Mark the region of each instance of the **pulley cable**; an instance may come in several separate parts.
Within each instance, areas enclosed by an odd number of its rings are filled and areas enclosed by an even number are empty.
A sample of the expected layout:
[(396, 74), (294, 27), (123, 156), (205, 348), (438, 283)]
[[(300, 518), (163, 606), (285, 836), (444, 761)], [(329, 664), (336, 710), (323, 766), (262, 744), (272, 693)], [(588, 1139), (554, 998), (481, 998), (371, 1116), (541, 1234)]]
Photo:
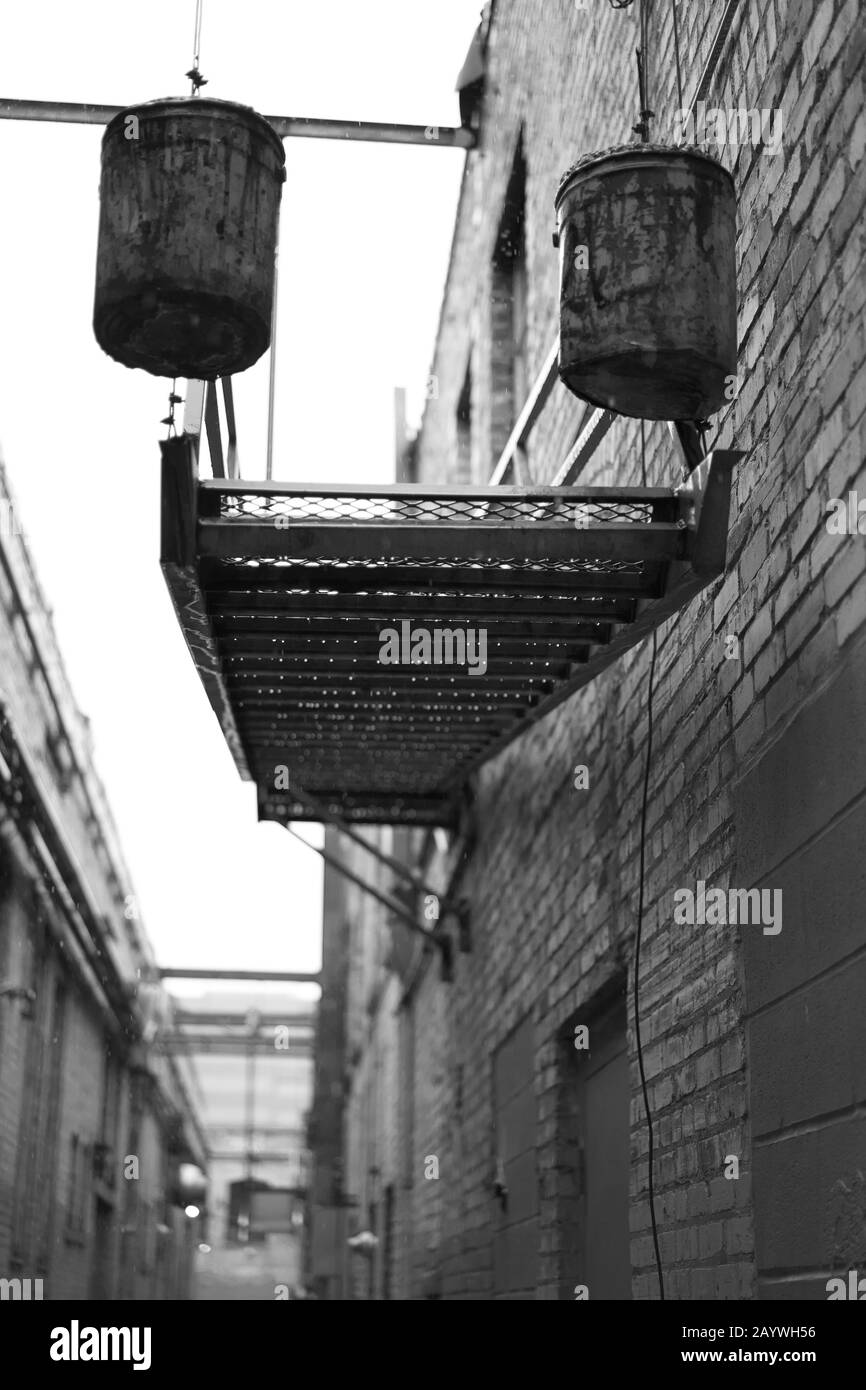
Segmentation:
[[(655, 1208), (654, 1163), (654, 1129), (646, 1078), (640, 1024), (640, 955), (644, 911), (646, 828), (653, 738), (653, 692), (657, 650), (657, 635), (654, 628), (652, 635), (652, 652), (647, 684), (647, 746), (642, 798), (640, 830), (639, 894), (633, 970), (633, 995), (636, 1048), (644, 1107), (647, 1117), (648, 1139), (648, 1193), (655, 1259), (661, 1301), (665, 1300), (664, 1281)], [(645, 422), (641, 418), (642, 485), (647, 486), (645, 440)]]
[(203, 0), (196, 0), (194, 40), (194, 52), (192, 68), (185, 74), (192, 82), (191, 96), (197, 96), (201, 87), (207, 84), (207, 80), (202, 75), (199, 69)]

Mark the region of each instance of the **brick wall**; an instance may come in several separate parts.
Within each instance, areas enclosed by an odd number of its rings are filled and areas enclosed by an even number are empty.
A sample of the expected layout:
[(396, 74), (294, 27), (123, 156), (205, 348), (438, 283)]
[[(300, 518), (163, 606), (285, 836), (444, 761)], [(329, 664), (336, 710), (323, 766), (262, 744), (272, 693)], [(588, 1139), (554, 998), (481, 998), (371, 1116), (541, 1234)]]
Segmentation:
[[(46, 605), (19, 524), (0, 526), (0, 692), (4, 749), (14, 748), (33, 768), (35, 806), (22, 810), (11, 766), (0, 765), (0, 1258), (0, 1277), (44, 1278), (44, 1298), (186, 1297), (191, 1270), (192, 1226), (171, 1207), (171, 1186), (181, 1152), (202, 1158), (200, 1130), (178, 1067), (164, 1054), (135, 1045), (134, 1028), (118, 996), (128, 999), (135, 1015), (135, 985), (154, 965), (105, 797), (93, 763), (88, 731), (69, 688)], [(66, 907), (57, 890), (58, 869), (45, 866), (53, 851), (33, 828), (31, 812), (53, 824), (74, 865), (75, 882), (65, 886)], [(117, 981), (117, 992), (108, 991), (84, 946), (86, 915)], [(107, 1055), (118, 1069), (116, 1121), (107, 1128), (103, 1121)], [(0, 518), (22, 521), (11, 500), (5, 471), (0, 463)], [(124, 1177), (124, 1156), (138, 1159), (138, 1177)], [(141, 1119), (134, 1121), (132, 1094), (141, 1092)], [(101, 1162), (96, 1150), (108, 1146)]]
[[(640, 1019), (656, 1141), (655, 1181), (667, 1294), (675, 1298), (823, 1297), (829, 1271), (863, 1262), (862, 1118), (864, 1072), (839, 1061), (838, 1080), (827, 1093), (828, 1059), (862, 1054), (864, 938), (856, 842), (866, 771), (858, 746), (866, 591), (864, 537), (827, 534), (826, 503), (856, 488), (866, 500), (866, 444), (864, 22), (855, 0), (743, 0), (712, 80), (707, 105), (779, 109), (784, 119), (781, 151), (724, 147), (738, 192), (738, 396), (712, 423), (710, 441), (748, 451), (735, 476), (727, 575), (659, 631), (647, 829)], [(476, 842), (461, 884), (472, 911), (473, 954), (458, 957), (455, 983), (443, 984), (432, 966), (416, 980), (407, 1014), (413, 1033), (412, 1183), (400, 1297), (424, 1296), (418, 1280), (437, 1276), (446, 1297), (492, 1297), (495, 1225), (491, 1060), (499, 1044), (529, 1015), (534, 1027), (540, 1199), (538, 1298), (570, 1298), (566, 1280), (579, 1213), (567, 1133), (565, 1030), (593, 1017), (612, 989), (632, 991), (650, 642), (642, 644), (483, 769), (473, 783)], [(544, 4), (497, 0), (491, 32), (480, 147), (467, 158), (434, 365), (439, 396), (428, 401), (417, 447), (418, 480), (432, 484), (454, 476), (457, 407), (469, 360), (473, 371), (473, 452), (485, 481), (498, 439), (493, 252), (520, 132), (526, 154), (530, 380), (539, 372), (557, 328), (558, 265), (551, 243), (557, 180), (578, 155), (632, 138), (636, 18), (601, 1)], [(756, 926), (675, 926), (673, 893), (702, 879), (716, 887), (783, 887), (786, 919), (777, 937)], [(631, 1120), (630, 1224), (634, 1298), (657, 1297), (648, 1201), (647, 1136), (630, 1006)], [(582, 405), (558, 386), (532, 435), (528, 460), (535, 482), (551, 481), (582, 421)], [(670, 6), (656, 7), (651, 38), (654, 139), (673, 138), (677, 106)], [(592, 485), (641, 481), (640, 425), (620, 419), (580, 479)], [(690, 102), (722, 9), (703, 0), (679, 6), (684, 98)], [(682, 467), (664, 425), (646, 425), (648, 482), (678, 483)], [(439, 1182), (419, 1181), (425, 1154), (440, 1156)], [(574, 764), (589, 766), (589, 790), (574, 790)], [(802, 894), (815, 910), (811, 924), (795, 906)], [(739, 638), (739, 659), (724, 656), (729, 635)], [(797, 1174), (797, 1213), (784, 1196)]]

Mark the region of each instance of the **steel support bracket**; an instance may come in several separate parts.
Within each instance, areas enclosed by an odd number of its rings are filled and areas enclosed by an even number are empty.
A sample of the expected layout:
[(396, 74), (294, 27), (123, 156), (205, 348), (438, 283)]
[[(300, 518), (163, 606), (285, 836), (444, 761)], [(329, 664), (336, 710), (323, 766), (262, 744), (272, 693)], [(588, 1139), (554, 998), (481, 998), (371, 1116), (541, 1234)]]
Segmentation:
[(732, 474), (734, 466), (746, 455), (744, 450), (713, 450), (692, 471), (688, 481), (676, 490), (682, 505), (693, 510), (691, 525), (695, 530), (690, 563), (691, 569), (698, 578), (705, 580), (719, 577), (725, 570)]

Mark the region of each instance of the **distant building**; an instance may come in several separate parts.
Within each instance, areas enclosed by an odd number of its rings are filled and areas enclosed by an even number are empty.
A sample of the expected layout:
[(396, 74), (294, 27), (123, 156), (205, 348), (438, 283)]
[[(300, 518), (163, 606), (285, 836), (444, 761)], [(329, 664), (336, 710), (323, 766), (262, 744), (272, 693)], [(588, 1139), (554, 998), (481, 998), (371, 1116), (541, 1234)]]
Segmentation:
[[(197, 1297), (219, 1299), (236, 1295), (237, 1287), (246, 1287), (248, 1298), (275, 1298), (274, 1289), (282, 1284), (294, 1290), (302, 1286), (302, 1241), (308, 1178), (306, 1120), (311, 1098), (312, 1066), (309, 1043), (317, 1005), (298, 995), (244, 989), (236, 992), (210, 990), (174, 999), (176, 1018), (195, 1018), (195, 1032), (205, 1039), (190, 1053), (200, 1092), (202, 1120), (208, 1151), (207, 1249), (197, 1258)], [(247, 1046), (242, 1034), (257, 1018), (262, 1022), (255, 1045)]]

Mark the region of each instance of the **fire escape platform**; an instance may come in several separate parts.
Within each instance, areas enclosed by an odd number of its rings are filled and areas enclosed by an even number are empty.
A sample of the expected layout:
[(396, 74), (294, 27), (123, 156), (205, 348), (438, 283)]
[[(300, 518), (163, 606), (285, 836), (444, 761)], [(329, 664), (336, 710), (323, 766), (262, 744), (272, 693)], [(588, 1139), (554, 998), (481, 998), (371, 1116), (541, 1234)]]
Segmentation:
[[(452, 825), (469, 774), (656, 627), (724, 571), (733, 451), (710, 454), (681, 488), (348, 486), (198, 479), (193, 445), (183, 437), (163, 443), (162, 567), (187, 644), (242, 777), (257, 783), (260, 818), (284, 822), (323, 819), (323, 812), (357, 823)], [(409, 663), (405, 659), (417, 631), (443, 635), (439, 662)], [(382, 663), (386, 629), (402, 644), (400, 664)], [(462, 665), (456, 658), (468, 632), (471, 641)]]

